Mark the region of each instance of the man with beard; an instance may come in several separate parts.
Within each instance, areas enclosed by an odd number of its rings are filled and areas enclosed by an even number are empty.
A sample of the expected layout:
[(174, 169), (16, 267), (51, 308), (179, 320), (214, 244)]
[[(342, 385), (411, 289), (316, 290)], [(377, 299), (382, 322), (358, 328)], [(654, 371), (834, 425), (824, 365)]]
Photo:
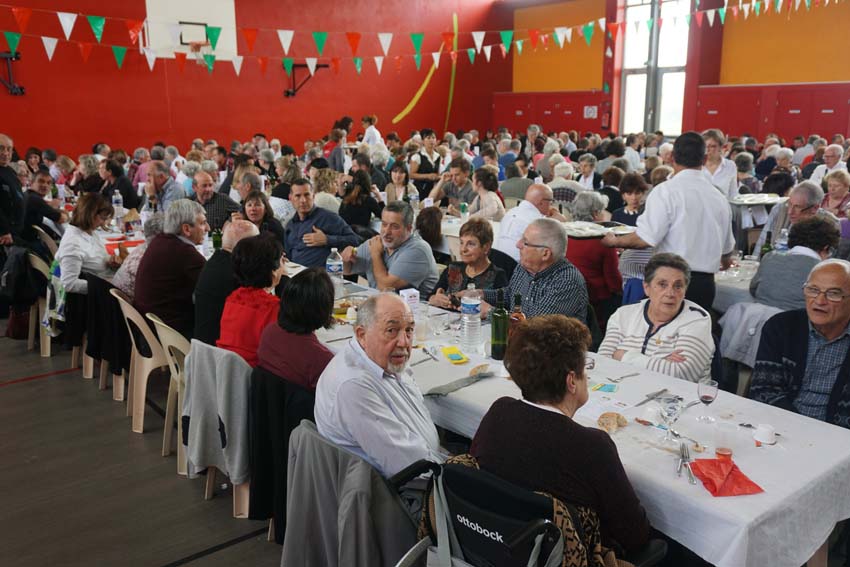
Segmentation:
[(414, 338), (414, 316), (405, 301), (394, 294), (385, 293), (371, 296), (358, 310), (354, 336), (330, 362), (319, 379), (316, 390), (315, 419), (318, 431), (325, 438), (367, 461), (386, 477), (390, 477), (421, 458), (440, 463), (444, 459), (440, 452), (438, 434), (408, 365)]

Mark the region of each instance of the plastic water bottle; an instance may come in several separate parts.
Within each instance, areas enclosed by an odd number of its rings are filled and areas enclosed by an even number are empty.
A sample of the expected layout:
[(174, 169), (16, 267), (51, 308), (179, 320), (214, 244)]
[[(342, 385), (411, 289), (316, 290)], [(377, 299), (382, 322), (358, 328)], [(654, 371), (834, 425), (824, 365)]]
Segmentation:
[(344, 294), (343, 279), (343, 260), (337, 248), (332, 248), (330, 253), (326, 261), (326, 270), (334, 285), (334, 295), (338, 298)]
[(775, 245), (775, 250), (779, 252), (787, 252), (788, 250), (789, 229), (783, 228), (780, 233)]
[(123, 199), (119, 191), (115, 189), (112, 196), (112, 203), (115, 213), (115, 221), (119, 232), (124, 232), (123, 221), (124, 212), (123, 207)]
[(413, 210), (414, 218), (418, 215), (420, 202), (418, 193), (411, 195), (409, 199), (409, 203)]
[(66, 203), (65, 185), (61, 184), (56, 185), (57, 191), (57, 197), (59, 201), (60, 207), (63, 211)]
[(481, 326), (481, 294), (480, 290), (476, 290), (474, 284), (468, 284), (468, 293), (461, 300), (461, 349), (469, 353), (479, 353), (482, 345)]

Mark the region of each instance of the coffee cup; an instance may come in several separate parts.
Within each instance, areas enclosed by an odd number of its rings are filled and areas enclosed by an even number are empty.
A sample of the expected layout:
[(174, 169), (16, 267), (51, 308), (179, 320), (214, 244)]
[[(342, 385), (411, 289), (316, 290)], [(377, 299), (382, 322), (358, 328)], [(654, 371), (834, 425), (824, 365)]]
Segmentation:
[(776, 443), (776, 435), (774, 427), (768, 424), (758, 424), (753, 436), (755, 440), (763, 444), (772, 445)]

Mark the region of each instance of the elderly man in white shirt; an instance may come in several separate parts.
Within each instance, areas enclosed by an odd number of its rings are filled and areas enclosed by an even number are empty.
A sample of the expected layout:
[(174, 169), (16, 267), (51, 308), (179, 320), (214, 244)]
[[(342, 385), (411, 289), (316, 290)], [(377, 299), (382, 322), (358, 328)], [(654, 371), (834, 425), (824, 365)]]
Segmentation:
[(316, 390), (315, 419), (319, 434), (369, 462), (385, 477), (391, 477), (419, 459), (442, 462), (444, 457), (440, 450), (438, 434), (408, 365), (414, 338), (414, 317), (407, 303), (394, 294), (382, 293), (371, 297), (358, 309), (355, 335), (331, 361), (320, 376)]
[(711, 309), (715, 294), (714, 275), (720, 267), (730, 265), (735, 246), (731, 222), (731, 209), (725, 197), (713, 187), (701, 169), (705, 158), (705, 142), (699, 133), (687, 132), (678, 137), (674, 144), (674, 167), (676, 172), (673, 178), (656, 186), (647, 199), (644, 213), (639, 217), (636, 232), (618, 238), (610, 233), (601, 241), (605, 246), (623, 248), (655, 248), (657, 252), (671, 252), (684, 258), (692, 268), (691, 280), (686, 297), (706, 309)]
[(522, 237), (525, 230), (534, 220), (549, 217), (563, 222), (566, 220), (552, 204), (554, 200), (552, 189), (542, 184), (534, 184), (527, 189), (524, 200), (515, 207), (507, 211), (500, 224), (499, 235), (493, 247), (509, 255), (519, 263), (520, 255), (516, 244)]
[(796, 149), (792, 159), (792, 164), (801, 167), (803, 160), (810, 155), (813, 155), (815, 151), (814, 144), (818, 141), (819, 137), (817, 134), (813, 134), (808, 137), (806, 144)]
[(842, 146), (838, 144), (832, 144), (827, 146), (824, 152), (823, 157), (824, 164), (817, 167), (809, 180), (821, 186), (825, 177), (832, 172), (839, 170), (847, 170), (847, 164), (841, 161), (844, 151)]

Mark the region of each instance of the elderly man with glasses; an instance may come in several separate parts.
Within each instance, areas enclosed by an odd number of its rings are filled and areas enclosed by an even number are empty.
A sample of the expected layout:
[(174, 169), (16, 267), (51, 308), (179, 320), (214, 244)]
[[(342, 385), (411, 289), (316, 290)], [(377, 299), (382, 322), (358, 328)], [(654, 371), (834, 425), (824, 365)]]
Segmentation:
[(749, 395), (752, 399), (843, 427), (850, 427), (850, 261), (834, 259), (821, 262), (813, 268), (802, 289), (806, 304), (806, 309), (788, 311), (775, 315), (763, 327)]
[(775, 206), (771, 210), (765, 225), (753, 250), (755, 254), (759, 255), (762, 247), (766, 241), (769, 232), (771, 239), (771, 246), (774, 247), (781, 234), (782, 229), (789, 229), (794, 224), (801, 220), (815, 216), (819, 216), (833, 222), (838, 226), (838, 219), (833, 215), (820, 207), (824, 197), (824, 191), (819, 185), (810, 181), (804, 181), (794, 186), (790, 191), (788, 200)]
[(826, 176), (835, 171), (842, 170), (847, 170), (847, 164), (841, 161), (844, 151), (843, 147), (838, 144), (832, 144), (826, 147), (823, 156), (823, 164), (817, 167), (812, 174), (810, 180), (816, 184), (821, 185)]

